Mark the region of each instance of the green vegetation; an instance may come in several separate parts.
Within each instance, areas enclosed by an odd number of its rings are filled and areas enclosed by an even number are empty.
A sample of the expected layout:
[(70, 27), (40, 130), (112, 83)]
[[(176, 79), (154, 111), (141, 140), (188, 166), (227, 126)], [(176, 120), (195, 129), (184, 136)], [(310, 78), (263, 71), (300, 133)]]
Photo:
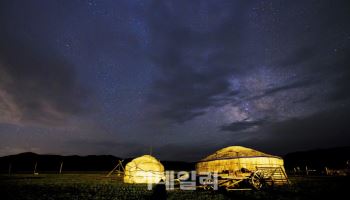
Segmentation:
[[(6, 175), (0, 175), (0, 199), (4, 200), (9, 199), (15, 200), (19, 199), (24, 200), (41, 200), (60, 199), (64, 200), (77, 199), (107, 199), (158, 199), (157, 194), (153, 191), (147, 190), (147, 185), (142, 185), (124, 184), (121, 179), (115, 176), (112, 178), (105, 178), (105, 174), (64, 174), (60, 175), (54, 174), (40, 174), (35, 176), (26, 174)], [(268, 191), (236, 191), (232, 192), (214, 191), (186, 191), (176, 190), (167, 192), (167, 199), (260, 199), (318, 199), (326, 197), (335, 198), (346, 193), (350, 185), (348, 177), (313, 177), (305, 178), (299, 177), (291, 179), (293, 185), (282, 188), (278, 188)]]

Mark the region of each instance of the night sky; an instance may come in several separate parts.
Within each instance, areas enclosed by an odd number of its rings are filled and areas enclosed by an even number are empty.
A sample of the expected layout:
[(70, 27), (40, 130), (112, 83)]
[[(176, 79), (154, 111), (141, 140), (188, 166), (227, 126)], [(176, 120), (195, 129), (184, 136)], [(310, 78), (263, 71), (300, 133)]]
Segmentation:
[(152, 154), (163, 160), (197, 160), (220, 148), (233, 145), (241, 145), (278, 155), (294, 151), (350, 145), (350, 0), (247, 1), (191, 0), (155, 1), (149, 0), (102, 1), (0, 0), (0, 155), (28, 152), (71, 155), (108, 154), (124, 157), (136, 156), (149, 153), (152, 146)]

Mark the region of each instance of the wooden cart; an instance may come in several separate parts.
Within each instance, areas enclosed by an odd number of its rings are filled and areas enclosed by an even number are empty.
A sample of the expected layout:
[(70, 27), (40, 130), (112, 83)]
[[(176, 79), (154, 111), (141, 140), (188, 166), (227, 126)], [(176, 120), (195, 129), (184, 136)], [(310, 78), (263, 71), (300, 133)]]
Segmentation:
[(210, 176), (203, 182), (197, 187), (207, 189), (215, 189), (217, 188), (222, 189), (226, 189), (227, 191), (238, 190), (253, 190), (251, 189), (260, 190), (266, 188), (270, 188), (278, 185), (289, 184), (289, 181), (285, 172), (281, 167), (257, 167), (256, 171), (250, 171), (243, 169), (239, 171), (234, 172), (230, 172), (224, 171), (215, 175), (218, 177)]

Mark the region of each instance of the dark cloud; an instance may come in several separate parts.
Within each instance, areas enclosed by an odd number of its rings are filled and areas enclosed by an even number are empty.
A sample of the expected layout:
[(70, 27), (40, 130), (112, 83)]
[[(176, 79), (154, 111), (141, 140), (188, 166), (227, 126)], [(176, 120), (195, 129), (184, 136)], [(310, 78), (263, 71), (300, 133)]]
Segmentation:
[[(31, 34), (23, 27), (23, 32), (10, 33), (5, 30), (11, 30), (11, 27), (23, 23), (27, 19), (23, 19), (10, 23), (1, 17), (0, 24), (1, 27), (0, 34), (0, 110), (5, 114), (1, 117), (2, 122), (15, 123), (21, 123), (25, 122), (36, 123), (40, 123), (45, 125), (61, 123), (67, 116), (81, 113), (84, 109), (82, 105), (88, 94), (87, 90), (78, 83), (77, 76), (74, 66), (71, 64), (59, 53), (43, 43), (39, 40), (23, 37), (26, 33)], [(31, 23), (36, 23), (32, 21), (27, 21), (26, 27), (31, 27)]]
[(227, 72), (217, 72), (216, 77), (213, 73), (210, 77), (208, 73), (202, 73), (198, 74), (193, 72), (187, 71), (184, 75), (179, 74), (175, 76), (173, 80), (156, 81), (155, 88), (157, 93), (153, 100), (157, 102), (162, 102), (163, 105), (161, 113), (162, 117), (174, 120), (178, 122), (183, 122), (205, 113), (205, 109), (218, 103), (218, 101), (215, 97), (222, 95), (226, 95), (230, 91), (229, 84), (225, 79)]
[(286, 67), (290, 66), (294, 66), (299, 65), (305, 62), (309, 61), (315, 56), (316, 52), (315, 52), (317, 48), (315, 47), (317, 46), (312, 46), (308, 47), (303, 47), (296, 50), (290, 55), (276, 63), (277, 66)]
[(333, 81), (334, 86), (335, 90), (332, 93), (330, 99), (333, 101), (338, 101), (347, 100), (350, 98), (350, 94), (348, 91), (350, 83), (350, 59), (348, 55), (350, 54), (350, 49), (348, 48), (349, 49), (344, 48), (346, 49), (338, 49), (339, 53), (337, 61), (333, 64), (335, 68), (330, 68), (338, 74), (334, 80)]
[[(245, 16), (243, 12), (247, 5), (246, 3), (230, 3), (222, 4), (203, 2), (199, 1), (185, 3), (178, 3), (170, 6), (163, 2), (157, 2), (152, 9), (152, 15), (150, 15), (150, 23), (154, 45), (154, 51), (152, 55), (153, 60), (160, 70), (160, 78), (155, 82), (150, 100), (152, 102), (160, 107), (159, 114), (164, 118), (179, 122), (187, 121), (204, 114), (207, 108), (221, 103), (224, 98), (237, 93), (232, 93), (228, 78), (234, 74), (238, 74), (241, 70), (237, 63), (242, 60), (241, 53), (238, 48), (241, 43), (242, 35), (244, 28), (240, 22)], [(203, 6), (194, 14), (192, 9), (200, 4)], [(191, 22), (180, 21), (179, 18), (185, 18)], [(205, 17), (208, 14), (210, 18)]]
[(342, 145), (349, 145), (350, 135), (350, 129), (347, 118), (350, 112), (350, 106), (348, 104), (341, 107), (327, 110), (322, 112), (318, 112), (309, 116), (305, 116), (300, 118), (293, 118), (279, 122), (271, 123), (262, 129), (259, 129), (260, 134), (264, 136), (259, 139), (250, 141), (249, 144), (265, 148), (272, 152), (286, 153), (289, 151), (293, 151), (323, 147), (332, 147)]
[(309, 96), (303, 97), (303, 98), (292, 101), (293, 104), (304, 103), (308, 102), (309, 101), (313, 99), (311, 98), (315, 98), (311, 95)]
[[(54, 152), (67, 147), (67, 152), (90, 153), (112, 153), (116, 155), (135, 155), (147, 153), (151, 145), (161, 158), (197, 159), (219, 148), (231, 145), (242, 145), (263, 150), (267, 152), (290, 151), (316, 146), (327, 147), (331, 141), (335, 146), (348, 142), (348, 127), (346, 121), (348, 114), (350, 75), (349, 60), (350, 50), (349, 1), (344, 0), (334, 1), (274, 1), (187, 0), (151, 1), (31, 1), (1, 0), (0, 5), (0, 143), (2, 154), (40, 147), (40, 151)], [(59, 126), (32, 126), (32, 123)], [(91, 104), (97, 108), (90, 112)], [(58, 141), (56, 136), (62, 136), (62, 141)]]
[(233, 122), (230, 124), (221, 126), (220, 129), (222, 131), (227, 131), (236, 132), (246, 130), (253, 127), (260, 126), (264, 124), (266, 124), (266, 120), (259, 120), (257, 121), (245, 121)]
[[(311, 86), (318, 83), (317, 82), (317, 81), (310, 78), (310, 79), (301, 80), (287, 84), (271, 88), (268, 88), (263, 91), (262, 94), (256, 95), (257, 96), (252, 96), (246, 95), (248, 96), (243, 96), (241, 101), (236, 102), (237, 105), (243, 101), (251, 101), (258, 100), (262, 98), (272, 96), (280, 92), (285, 92), (292, 89), (304, 89)], [(301, 101), (297, 100), (293, 101), (295, 102), (298, 101), (300, 104), (300, 102), (304, 102), (311, 99), (311, 95), (307, 96), (309, 97), (303, 97)]]
[(306, 87), (311, 86), (311, 85), (316, 83), (316, 81), (311, 79), (305, 79), (307, 80), (303, 80), (299, 81), (284, 85), (276, 87), (269, 89), (268, 89), (264, 92), (264, 96), (267, 96), (275, 93), (292, 89), (298, 88), (302, 88)]

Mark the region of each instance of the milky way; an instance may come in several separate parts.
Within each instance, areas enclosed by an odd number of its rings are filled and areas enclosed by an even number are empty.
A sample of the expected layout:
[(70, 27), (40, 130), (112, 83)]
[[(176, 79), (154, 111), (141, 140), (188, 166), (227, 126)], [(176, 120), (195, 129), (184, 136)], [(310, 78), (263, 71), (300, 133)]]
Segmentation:
[(242, 145), (277, 154), (282, 154), (293, 151), (349, 145), (350, 83), (350, 5), (348, 1), (203, 1), (57, 1), (5, 1), (0, 1), (0, 154), (4, 155), (29, 151), (40, 153), (69, 154), (110, 154), (125, 157), (147, 154), (152, 146), (155, 155), (162, 159), (177, 160), (196, 160), (219, 148), (231, 145)]

